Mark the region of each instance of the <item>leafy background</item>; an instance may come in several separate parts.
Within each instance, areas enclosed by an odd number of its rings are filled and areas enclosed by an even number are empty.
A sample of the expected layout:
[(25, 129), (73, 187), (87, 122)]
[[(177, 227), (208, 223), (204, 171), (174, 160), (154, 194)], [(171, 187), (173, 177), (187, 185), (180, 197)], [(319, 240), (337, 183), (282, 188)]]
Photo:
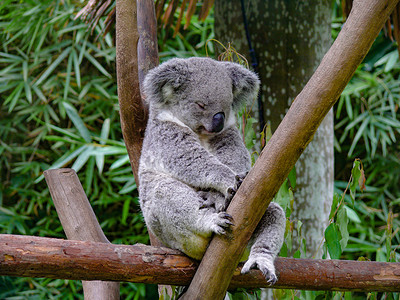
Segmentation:
[[(43, 170), (59, 167), (71, 167), (76, 170), (103, 229), (110, 241), (123, 244), (148, 243), (148, 237), (139, 209), (137, 193), (120, 128), (115, 73), (115, 47), (112, 33), (97, 38), (104, 28), (104, 19), (100, 19), (91, 36), (82, 20), (73, 18), (84, 5), (79, 1), (30, 0), (22, 1), (2, 0), (0, 7), (0, 233), (19, 234), (63, 238), (64, 234), (42, 175)], [(400, 65), (395, 43), (381, 33), (363, 64), (343, 93), (335, 109), (335, 153), (336, 193), (332, 206), (331, 223), (325, 232), (326, 240), (322, 246), (333, 258), (387, 261), (399, 261), (400, 228), (400, 148), (399, 143)], [(214, 53), (213, 42), (206, 42), (213, 38), (213, 11), (203, 23), (194, 16), (188, 29), (181, 29), (174, 38), (172, 29), (160, 29), (159, 34), (160, 61), (173, 57), (204, 56), (206, 52)], [(81, 282), (77, 281), (0, 277), (0, 299), (70, 299), (83, 298)], [(397, 293), (334, 293), (295, 291), (276, 291), (275, 296), (281, 299), (331, 298), (362, 299), (396, 299)], [(122, 283), (120, 296), (125, 299), (155, 299), (156, 287), (142, 284)], [(292, 180), (285, 184), (278, 196), (286, 205), (289, 225), (282, 256), (291, 246), (291, 230), (295, 227), (301, 228), (301, 222), (290, 220), (291, 194), (295, 187)], [(354, 179), (348, 189), (352, 193), (344, 193), (353, 171), (354, 176), (365, 171), (367, 189), (361, 194)], [(336, 37), (343, 22), (340, 7), (335, 4), (332, 15), (332, 36)], [(259, 292), (230, 295), (236, 299), (256, 297)], [(307, 250), (302, 247), (296, 251), (296, 257), (304, 257)], [(357, 164), (356, 158), (360, 158), (363, 165)]]

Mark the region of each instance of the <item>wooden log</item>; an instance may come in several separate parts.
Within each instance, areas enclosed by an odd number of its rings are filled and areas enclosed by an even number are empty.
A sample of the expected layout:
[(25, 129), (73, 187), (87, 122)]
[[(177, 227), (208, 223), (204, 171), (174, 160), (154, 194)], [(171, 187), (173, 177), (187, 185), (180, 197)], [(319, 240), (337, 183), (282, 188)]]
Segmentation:
[[(175, 285), (188, 285), (195, 273), (198, 263), (176, 250), (165, 248), (142, 245), (118, 245), (85, 241), (79, 241), (27, 236), (0, 234), (0, 275), (27, 277), (41, 277), (80, 280), (96, 280), (119, 281)], [(355, 261), (278, 258), (276, 262), (278, 281), (274, 288), (317, 290), (356, 291), (400, 291), (400, 263), (394, 263)], [(240, 274), (241, 265), (235, 269), (229, 289), (270, 287), (259, 270), (253, 270), (244, 276)]]
[[(44, 175), (59, 218), (67, 238), (71, 240), (90, 241), (105, 243), (109, 243), (100, 226), (85, 193), (77, 175), (73, 169), (66, 169), (45, 170)], [(119, 282), (91, 281), (83, 281), (84, 298), (88, 300), (106, 300), (119, 299)]]
[(253, 232), (272, 199), (307, 145), (311, 140), (320, 123), (337, 100), (354, 73), (357, 67), (362, 61), (379, 32), (399, 0), (354, 0), (352, 10), (338, 37), (307, 84), (294, 101), (285, 117), (262, 152), (254, 166), (245, 179), (226, 211), (233, 216), (236, 226), (232, 229), (232, 237), (214, 236), (188, 289), (182, 299), (186, 300), (207, 299), (223, 299), (231, 277)]

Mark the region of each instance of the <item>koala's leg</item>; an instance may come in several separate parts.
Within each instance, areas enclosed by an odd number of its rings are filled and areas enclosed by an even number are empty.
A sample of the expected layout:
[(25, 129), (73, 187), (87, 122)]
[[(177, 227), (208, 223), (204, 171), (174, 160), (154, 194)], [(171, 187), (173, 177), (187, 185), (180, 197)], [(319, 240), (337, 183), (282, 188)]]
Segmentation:
[(272, 202), (258, 225), (250, 241), (249, 247), (251, 246), (249, 258), (242, 268), (242, 274), (247, 273), (250, 269), (255, 268), (260, 269), (269, 283), (274, 284), (277, 280), (275, 272), (274, 261), (280, 250), (283, 242), (286, 223), (285, 215), (283, 209), (277, 204)]
[(152, 180), (149, 184), (153, 188), (147, 189), (141, 188), (141, 205), (144, 217), (147, 225), (150, 229), (166, 246), (180, 250), (189, 256), (197, 259), (201, 259), (206, 249), (211, 238), (212, 233), (225, 234), (227, 229), (232, 225), (232, 217), (224, 212), (218, 212), (210, 208), (200, 209), (200, 204), (203, 200), (194, 189), (178, 180), (167, 177), (158, 176), (156, 180)]

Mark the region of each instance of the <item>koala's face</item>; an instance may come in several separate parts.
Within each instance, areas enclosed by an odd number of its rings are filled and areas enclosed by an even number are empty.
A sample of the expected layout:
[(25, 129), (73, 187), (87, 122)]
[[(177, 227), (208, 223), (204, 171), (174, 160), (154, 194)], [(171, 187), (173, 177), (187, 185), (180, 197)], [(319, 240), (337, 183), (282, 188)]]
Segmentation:
[(232, 82), (225, 68), (217, 68), (221, 65), (209, 60), (207, 64), (192, 63), (189, 67), (190, 76), (187, 77), (185, 81), (178, 89), (174, 89), (170, 86), (166, 85), (162, 88), (163, 96), (169, 100), (167, 106), (174, 116), (198, 134), (214, 134), (222, 131), (225, 127), (227, 122), (233, 113), (233, 97)]
[(160, 113), (167, 111), (174, 117), (200, 135), (211, 135), (216, 134), (235, 122), (235, 111), (249, 99), (254, 98), (257, 94), (259, 83), (257, 76), (252, 72), (236, 64), (216, 61), (208, 58), (191, 58), (189, 59), (173, 59), (150, 71), (144, 81), (145, 92), (150, 104), (150, 110), (155, 110)]

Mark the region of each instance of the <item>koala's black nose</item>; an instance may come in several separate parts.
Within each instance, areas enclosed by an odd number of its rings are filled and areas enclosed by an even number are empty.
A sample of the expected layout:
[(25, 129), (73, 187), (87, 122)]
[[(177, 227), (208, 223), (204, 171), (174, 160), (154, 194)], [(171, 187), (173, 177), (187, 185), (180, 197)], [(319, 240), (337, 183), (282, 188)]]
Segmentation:
[(212, 132), (216, 132), (216, 133), (221, 131), (224, 127), (225, 114), (223, 112), (219, 112), (213, 116), (212, 123)]

